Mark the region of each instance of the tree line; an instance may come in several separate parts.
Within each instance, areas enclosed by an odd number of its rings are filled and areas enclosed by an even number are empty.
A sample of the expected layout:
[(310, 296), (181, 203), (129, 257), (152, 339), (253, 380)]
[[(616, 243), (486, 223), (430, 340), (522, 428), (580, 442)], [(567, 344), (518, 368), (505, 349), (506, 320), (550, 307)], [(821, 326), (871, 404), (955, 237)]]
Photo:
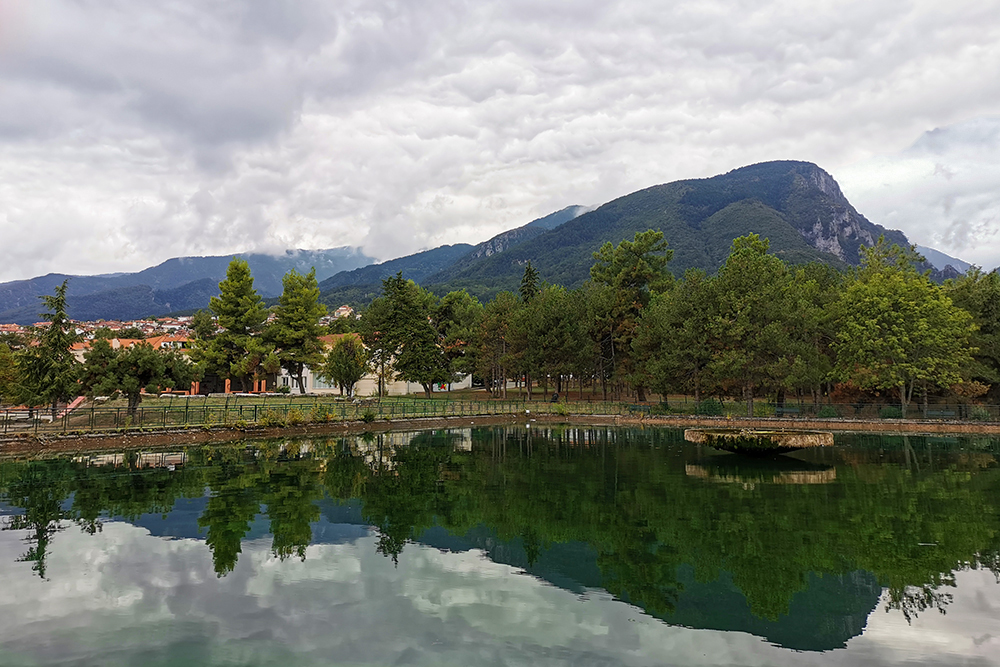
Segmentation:
[[(94, 341), (81, 367), (69, 352), (75, 339), (65, 313), (65, 283), (43, 299), (50, 323), (34, 343), (13, 351), (0, 344), (0, 390), (9, 401), (54, 407), (82, 390), (93, 393), (123, 392), (133, 412), (144, 391), (183, 386), (200, 377), (213, 376), (245, 392), (284, 369), (304, 394), (306, 369), (350, 395), (360, 379), (371, 372), (381, 396), (394, 378), (421, 384), (428, 396), (434, 386), (473, 373), (494, 397), (505, 398), (512, 383), (529, 394), (589, 389), (604, 399), (647, 401), (653, 393), (662, 399), (675, 394), (693, 395), (696, 402), (739, 397), (753, 416), (755, 399), (866, 400), (873, 397), (898, 404), (903, 413), (912, 401), (946, 397), (970, 401), (990, 396), (1000, 377), (1000, 276), (974, 268), (961, 278), (938, 285), (914, 268), (920, 259), (913, 250), (880, 242), (864, 251), (861, 265), (844, 273), (821, 263), (793, 266), (768, 253), (768, 241), (753, 234), (735, 239), (724, 263), (714, 276), (694, 269), (675, 279), (668, 270), (672, 254), (660, 231), (648, 230), (616, 245), (607, 243), (595, 253), (588, 283), (575, 290), (540, 282), (538, 271), (527, 261), (518, 293), (502, 292), (484, 304), (461, 289), (440, 297), (398, 274), (383, 280), (381, 292), (356, 321), (339, 321), (330, 330), (319, 323), (324, 314), (314, 270), (302, 276), (293, 270), (285, 275), (279, 304), (268, 310), (255, 288), (246, 260), (234, 259), (208, 310), (195, 314), (190, 358), (141, 345), (114, 351), (106, 341)], [(344, 334), (328, 350), (320, 337), (333, 331)]]
[(513, 381), (529, 393), (589, 388), (603, 398), (647, 400), (651, 392), (664, 399), (673, 394), (693, 395), (695, 400), (737, 398), (746, 401), (748, 414), (753, 416), (755, 398), (782, 402), (790, 395), (817, 403), (834, 398), (846, 401), (875, 399), (898, 404), (903, 413), (913, 400), (947, 397), (968, 401), (986, 396), (1000, 376), (1000, 276), (974, 269), (961, 278), (938, 286), (914, 267), (923, 260), (912, 250), (883, 242), (864, 250), (861, 265), (844, 273), (821, 263), (791, 266), (768, 252), (768, 241), (752, 234), (734, 239), (728, 256), (716, 276), (692, 269), (676, 280), (668, 270), (672, 254), (660, 231), (648, 230), (615, 246), (608, 242), (595, 253), (588, 283), (576, 290), (540, 283), (537, 270), (527, 262), (518, 293), (502, 292), (484, 305), (460, 290), (439, 298), (398, 275), (383, 282), (382, 294), (361, 317), (359, 332), (381, 377), (391, 360), (403, 378), (425, 384), (445, 381), (458, 372), (474, 372), (495, 397), (505, 397)]

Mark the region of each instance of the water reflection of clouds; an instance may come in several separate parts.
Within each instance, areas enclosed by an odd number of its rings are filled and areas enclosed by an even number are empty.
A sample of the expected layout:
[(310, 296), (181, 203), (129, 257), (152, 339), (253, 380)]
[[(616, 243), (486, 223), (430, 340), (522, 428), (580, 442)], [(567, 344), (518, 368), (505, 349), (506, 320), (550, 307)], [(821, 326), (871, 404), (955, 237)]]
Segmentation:
[[(246, 542), (234, 572), (217, 579), (206, 543), (191, 539), (163, 540), (127, 523), (109, 522), (102, 532), (90, 537), (71, 527), (61, 534), (49, 560), (48, 581), (28, 576), (6, 576), (0, 592), (0, 643), (12, 664), (78, 663), (112, 665), (142, 664), (149, 656), (186, 658), (192, 664), (328, 664), (332, 661), (389, 664), (657, 665), (667, 663), (716, 665), (831, 664), (894, 664), (918, 658), (922, 664), (1000, 664), (1000, 590), (990, 572), (959, 572), (955, 598), (946, 615), (925, 613), (908, 625), (899, 612), (884, 613), (884, 602), (870, 617), (865, 634), (850, 641), (847, 649), (820, 654), (796, 653), (775, 647), (752, 635), (669, 627), (596, 590), (582, 597), (519, 573), (516, 568), (492, 562), (477, 551), (454, 553), (408, 544), (398, 564), (376, 553), (374, 535), (350, 543), (309, 546), (306, 561), (274, 559), (268, 538)], [(0, 572), (31, 567), (15, 561), (23, 552), (22, 536), (13, 531), (0, 534)]]

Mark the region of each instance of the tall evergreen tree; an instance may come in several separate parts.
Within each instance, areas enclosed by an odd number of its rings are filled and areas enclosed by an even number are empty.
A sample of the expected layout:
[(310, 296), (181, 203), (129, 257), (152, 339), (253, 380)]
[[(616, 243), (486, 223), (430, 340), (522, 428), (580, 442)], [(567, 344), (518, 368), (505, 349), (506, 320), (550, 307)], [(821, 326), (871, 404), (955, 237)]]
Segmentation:
[(522, 302), (527, 303), (531, 302), (534, 297), (538, 294), (539, 288), (539, 276), (538, 272), (532, 265), (529, 260), (526, 264), (520, 285), (519, 292)]
[(398, 274), (383, 280), (382, 295), (375, 300), (364, 316), (363, 337), (377, 366), (391, 364), (393, 371), (403, 380), (420, 383), (429, 398), (434, 384), (452, 381), (454, 377), (439, 334), (431, 317), (437, 299), (433, 295)]
[(18, 401), (31, 405), (50, 405), (53, 419), (57, 415), (57, 404), (76, 396), (79, 388), (77, 378), (78, 364), (70, 349), (78, 338), (67, 316), (66, 309), (67, 280), (57, 287), (54, 294), (40, 297), (47, 311), (41, 316), (49, 322), (38, 337), (38, 345), (25, 348), (18, 353), (18, 366), (21, 384), (18, 393)]
[(280, 364), (294, 380), (301, 393), (305, 393), (303, 377), (306, 366), (316, 367), (323, 361), (323, 348), (319, 338), (324, 333), (319, 321), (326, 313), (326, 307), (319, 302), (319, 290), (313, 267), (307, 275), (300, 275), (293, 268), (283, 278), (283, 290), (276, 312), (276, 318), (266, 329), (265, 340), (274, 346)]
[(517, 296), (508, 291), (502, 291), (484, 307), (476, 337), (476, 355), (477, 369), (487, 383), (492, 395), (497, 398), (507, 398), (507, 379), (512, 377), (511, 346), (512, 331), (516, 314), (520, 306)]
[(13, 402), (18, 394), (18, 389), (20, 384), (19, 373), (16, 356), (6, 344), (0, 342), (0, 404), (7, 402)]
[(475, 341), (479, 324), (483, 315), (483, 307), (478, 300), (463, 290), (446, 293), (433, 309), (432, 318), (439, 335), (452, 372), (457, 375), (472, 374), (476, 366), (476, 348)]
[(592, 281), (599, 286), (608, 287), (611, 300), (607, 314), (611, 326), (609, 343), (611, 347), (611, 374), (617, 379), (630, 381), (636, 389), (638, 401), (645, 400), (644, 375), (635, 365), (632, 354), (632, 345), (639, 319), (644, 309), (648, 306), (653, 294), (661, 292), (669, 286), (672, 278), (665, 268), (674, 253), (668, 249), (662, 232), (653, 230), (636, 233), (632, 241), (624, 240), (617, 247), (607, 242), (593, 256), (596, 261), (590, 271)]
[(210, 307), (217, 319), (219, 330), (211, 339), (196, 339), (194, 356), (207, 372), (237, 382), (243, 391), (249, 391), (251, 380), (264, 374), (277, 372), (279, 363), (273, 351), (260, 337), (267, 314), (261, 298), (253, 286), (253, 280), (248, 263), (240, 258), (234, 258), (227, 269), (227, 277), (219, 284), (220, 295), (210, 299)]
[(734, 239), (730, 254), (714, 281), (719, 313), (712, 324), (713, 357), (710, 367), (716, 378), (732, 392), (741, 392), (747, 405), (747, 416), (753, 416), (753, 400), (760, 393), (777, 387), (789, 371), (789, 319), (791, 315), (789, 294), (791, 285), (788, 269), (780, 259), (768, 253), (769, 243), (753, 234)]
[(713, 385), (708, 369), (713, 356), (711, 325), (717, 315), (717, 304), (712, 280), (699, 270), (691, 269), (666, 292), (655, 297), (641, 317), (633, 347), (638, 357), (638, 368), (648, 374), (650, 386), (664, 397), (670, 392), (677, 391), (694, 394), (696, 404)]

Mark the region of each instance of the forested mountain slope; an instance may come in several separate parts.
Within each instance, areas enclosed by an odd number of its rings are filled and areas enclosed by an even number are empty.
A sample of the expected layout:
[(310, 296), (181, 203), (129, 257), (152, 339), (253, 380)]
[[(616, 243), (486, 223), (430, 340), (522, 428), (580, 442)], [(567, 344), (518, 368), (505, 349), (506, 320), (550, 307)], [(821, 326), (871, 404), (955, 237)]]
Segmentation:
[(457, 271), (475, 264), (482, 259), (507, 250), (561, 225), (586, 211), (584, 206), (570, 206), (514, 229), (503, 232), (475, 246), (464, 244), (444, 246), (397, 259), (338, 274), (320, 283), (323, 303), (332, 306), (347, 304), (363, 307), (379, 294), (382, 280), (401, 272), (403, 277), (422, 284), (426, 283), (429, 276), (438, 274), (444, 270)]
[(615, 200), (540, 235), (476, 261), (455, 265), (425, 280), (438, 293), (463, 287), (482, 297), (503, 289), (515, 288), (525, 265), (530, 260), (547, 282), (576, 287), (588, 278), (593, 253), (605, 242), (617, 243), (647, 229), (660, 229), (675, 254), (668, 268), (677, 276), (692, 267), (714, 273), (726, 256), (733, 238), (753, 232), (770, 239), (772, 252), (792, 263), (821, 261), (842, 267), (860, 262), (859, 247), (873, 244), (881, 234), (893, 243), (908, 244), (905, 234), (868, 222), (847, 200), (832, 177), (818, 166), (805, 162), (783, 161), (751, 165), (714, 178), (679, 181), (652, 187)]

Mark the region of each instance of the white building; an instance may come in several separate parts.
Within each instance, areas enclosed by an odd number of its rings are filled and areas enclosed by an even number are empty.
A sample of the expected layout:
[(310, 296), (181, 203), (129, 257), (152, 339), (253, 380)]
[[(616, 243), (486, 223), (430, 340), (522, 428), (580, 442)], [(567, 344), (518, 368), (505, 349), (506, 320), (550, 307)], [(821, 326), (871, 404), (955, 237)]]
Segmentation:
[[(304, 372), (303, 379), (306, 392), (320, 394), (340, 394), (339, 387), (325, 383), (307, 367)], [(421, 384), (402, 380), (394, 380), (387, 383), (386, 389), (387, 395), (396, 396), (410, 394), (421, 394), (425, 391)], [(354, 387), (354, 396), (370, 396), (377, 395), (378, 383), (377, 375), (370, 373), (362, 378)], [(466, 375), (456, 382), (451, 383), (434, 385), (433, 390), (436, 393), (472, 388), (472, 375)], [(296, 381), (282, 368), (277, 378), (277, 386), (287, 386), (294, 392), (298, 392)], [(322, 337), (321, 339), (326, 349), (330, 349), (342, 337), (356, 334), (336, 334)]]

